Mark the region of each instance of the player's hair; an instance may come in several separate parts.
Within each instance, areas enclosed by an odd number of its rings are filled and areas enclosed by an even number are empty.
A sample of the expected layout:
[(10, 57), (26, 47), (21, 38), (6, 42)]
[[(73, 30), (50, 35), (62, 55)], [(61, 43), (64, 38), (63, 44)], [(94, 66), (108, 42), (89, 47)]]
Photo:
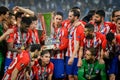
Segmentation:
[(29, 17), (22, 17), (22, 19), (21, 23), (24, 24), (25, 27), (29, 27), (32, 22), (31, 18)]
[[(44, 55), (49, 53), (49, 54), (51, 53), (47, 50), (42, 50), (42, 52), (40, 54), (41, 57), (45, 56)], [(43, 60), (39, 59), (38, 60), (39, 65), (42, 65), (42, 61)]]
[(101, 16), (101, 17), (105, 17), (105, 11), (103, 10), (97, 10), (96, 13), (97, 14)]
[(17, 20), (17, 18), (22, 18), (22, 15), (25, 13), (21, 12), (17, 12), (15, 15), (15, 19)]
[(79, 18), (80, 16), (80, 12), (77, 10), (73, 9), (69, 12), (73, 12), (73, 14), (74, 16)]
[(42, 56), (46, 54), (50, 52), (47, 50), (42, 50), (41, 54), (39, 55)]
[(76, 6), (74, 7), (72, 7), (71, 10), (74, 10), (79, 9), (80, 11), (80, 8)]
[(106, 38), (108, 42), (112, 42), (112, 41), (115, 37), (114, 33), (110, 32), (108, 34), (107, 32)]
[(82, 20), (88, 23), (91, 19), (94, 14), (95, 14), (95, 10), (90, 10), (88, 13)]
[(63, 13), (59, 11), (55, 13), (55, 15), (59, 15), (63, 17)]
[(40, 51), (41, 47), (41, 45), (39, 44), (31, 44), (30, 47), (30, 51), (33, 52), (36, 50)]
[(112, 12), (112, 17), (115, 17), (115, 13), (119, 11), (120, 11), (120, 10), (117, 9)]
[(0, 15), (3, 15), (1, 14), (5, 15), (9, 10), (9, 9), (3, 6), (0, 6)]
[(89, 23), (88, 22), (85, 26), (86, 29), (87, 27), (88, 31), (92, 31), (93, 33), (94, 29), (94, 25)]
[(37, 16), (34, 15), (33, 17), (30, 17), (32, 21), (36, 21), (37, 20)]
[(89, 51), (90, 51), (92, 56), (96, 56), (97, 50), (96, 48), (92, 47), (86, 49)]

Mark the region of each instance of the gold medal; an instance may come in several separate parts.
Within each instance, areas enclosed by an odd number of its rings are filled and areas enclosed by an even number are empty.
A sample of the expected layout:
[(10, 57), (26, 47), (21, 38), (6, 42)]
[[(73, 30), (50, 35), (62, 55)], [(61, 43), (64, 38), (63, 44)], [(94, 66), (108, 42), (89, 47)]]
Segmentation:
[(88, 79), (91, 79), (90, 75), (89, 77), (88, 75)]
[(21, 49), (24, 50), (26, 48), (23, 46), (21, 46)]

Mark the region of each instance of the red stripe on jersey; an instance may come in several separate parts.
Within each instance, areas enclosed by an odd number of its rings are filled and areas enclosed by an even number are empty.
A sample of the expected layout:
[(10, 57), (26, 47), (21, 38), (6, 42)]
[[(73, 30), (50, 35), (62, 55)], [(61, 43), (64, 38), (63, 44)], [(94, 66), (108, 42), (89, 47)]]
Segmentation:
[[(23, 33), (22, 35), (20, 38), (20, 33), (18, 32), (14, 32), (16, 33), (12, 34), (12, 36), (10, 36), (7, 42), (8, 42), (10, 42), (8, 43), (13, 42), (13, 48), (20, 50), (21, 48), (22, 42), (21, 41), (21, 37), (23, 38), (25, 48), (27, 45), (28, 47), (30, 37), (30, 33), (29, 32), (27, 33)], [(19, 53), (15, 52), (8, 51), (6, 54), (6, 57), (12, 59), (14, 59), (17, 55)], [(9, 40), (10, 40), (11, 41), (9, 41)]]
[[(82, 26), (79, 26), (75, 27), (71, 27), (71, 29), (69, 31), (69, 44), (66, 55), (67, 56), (71, 57), (73, 53), (74, 49), (76, 46), (76, 41), (80, 41), (79, 42), (83, 41), (84, 35), (84, 28)], [(78, 57), (78, 53), (77, 53), (75, 57)], [(82, 45), (81, 44), (80, 42), (80, 45), (81, 46), (84, 46)]]
[(68, 37), (68, 32), (66, 28), (63, 27), (59, 28), (55, 28), (54, 31), (54, 38), (57, 39), (55, 38), (59, 39), (60, 42), (58, 43), (53, 44), (58, 48), (61, 50), (56, 53), (55, 54), (55, 55), (50, 58), (55, 59), (64, 59), (64, 51), (67, 47), (68, 40), (67, 35)]

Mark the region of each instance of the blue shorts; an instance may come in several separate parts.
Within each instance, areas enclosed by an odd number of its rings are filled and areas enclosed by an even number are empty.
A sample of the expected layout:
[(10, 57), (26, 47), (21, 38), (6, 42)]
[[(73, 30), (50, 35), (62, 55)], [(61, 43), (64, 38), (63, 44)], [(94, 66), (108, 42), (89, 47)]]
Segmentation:
[(117, 55), (116, 58), (115, 56), (111, 62), (110, 67), (110, 68), (108, 73), (111, 74), (117, 74), (118, 72), (118, 60), (119, 62), (118, 57)]
[(5, 63), (4, 72), (6, 72), (9, 66), (12, 61), (13, 60), (9, 58), (5, 58)]
[(70, 57), (66, 57), (65, 60), (65, 67), (66, 65), (65, 70), (67, 75), (78, 75), (78, 67), (77, 66), (78, 58), (74, 58), (74, 61), (72, 65), (68, 65), (68, 61)]
[(64, 64), (64, 60), (62, 59), (51, 59), (51, 61), (54, 65), (54, 69), (53, 76), (55, 79), (60, 78), (64, 78), (65, 77)]

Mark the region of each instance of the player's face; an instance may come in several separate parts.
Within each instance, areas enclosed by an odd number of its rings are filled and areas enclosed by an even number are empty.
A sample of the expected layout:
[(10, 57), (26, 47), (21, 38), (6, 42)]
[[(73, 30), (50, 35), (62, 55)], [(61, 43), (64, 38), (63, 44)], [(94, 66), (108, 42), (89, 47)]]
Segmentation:
[(4, 20), (8, 19), (9, 15), (9, 12), (8, 12), (4, 15), (2, 15), (2, 20)]
[(73, 12), (70, 11), (68, 15), (68, 19), (72, 22), (74, 22), (74, 17)]
[(84, 29), (85, 36), (87, 36), (89, 32), (87, 28)]
[(120, 30), (120, 21), (119, 19), (116, 23), (117, 29), (119, 32)]
[(17, 22), (16, 21), (15, 16), (11, 16), (11, 23), (12, 25), (16, 25)]
[(41, 57), (42, 62), (45, 64), (49, 64), (50, 60), (50, 53), (47, 53), (42, 56)]
[(115, 12), (113, 18), (112, 16), (113, 21), (116, 21), (117, 18), (120, 18), (120, 11), (116, 11), (118, 12)]
[(102, 17), (100, 15), (96, 14), (95, 13), (94, 18), (96, 24), (100, 24), (102, 21)]
[(32, 21), (31, 26), (30, 24), (30, 29), (36, 29), (37, 23), (37, 21)]
[(55, 20), (55, 24), (60, 25), (61, 25), (62, 21), (62, 16), (60, 15), (56, 15), (54, 19)]
[(8, 11), (5, 15), (5, 18), (8, 18), (9, 17), (9, 13)]
[(91, 53), (88, 49), (85, 54), (85, 58), (86, 60), (90, 60), (92, 57)]

